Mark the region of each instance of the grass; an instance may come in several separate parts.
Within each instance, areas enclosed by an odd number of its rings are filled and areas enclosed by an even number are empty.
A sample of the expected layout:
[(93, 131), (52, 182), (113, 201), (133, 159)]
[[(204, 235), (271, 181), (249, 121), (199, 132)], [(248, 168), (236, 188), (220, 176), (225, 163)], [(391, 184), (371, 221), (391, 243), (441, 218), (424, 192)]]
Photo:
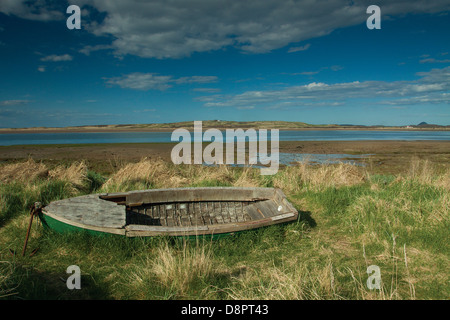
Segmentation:
[[(94, 172), (83, 162), (66, 163), (50, 168), (29, 158), (26, 162), (4, 165), (0, 169), (0, 299), (306, 299), (446, 299), (450, 296), (449, 277), (449, 246), (450, 170), (436, 169), (431, 162), (415, 160), (402, 173), (395, 175), (374, 175), (368, 169), (345, 164), (316, 166), (303, 163), (281, 169), (274, 176), (261, 176), (258, 169), (175, 165), (166, 162), (144, 159), (136, 163), (121, 163), (116, 171), (107, 176)], [(10, 250), (21, 253), (29, 218), (29, 208), (36, 200), (46, 203), (59, 199), (96, 192), (110, 192), (149, 188), (183, 187), (185, 186), (257, 186), (281, 188), (301, 214), (297, 222), (250, 231), (215, 241), (200, 239), (192, 241), (162, 237), (149, 239), (129, 239), (111, 236), (97, 237), (82, 233), (62, 235), (46, 231), (37, 223), (33, 224), (28, 250), (40, 248), (34, 256), (11, 255)], [(69, 265), (78, 265), (81, 270), (81, 290), (68, 290), (65, 282), (68, 277), (66, 270)], [(368, 290), (366, 269), (371, 265), (378, 265), (381, 271), (381, 289)]]

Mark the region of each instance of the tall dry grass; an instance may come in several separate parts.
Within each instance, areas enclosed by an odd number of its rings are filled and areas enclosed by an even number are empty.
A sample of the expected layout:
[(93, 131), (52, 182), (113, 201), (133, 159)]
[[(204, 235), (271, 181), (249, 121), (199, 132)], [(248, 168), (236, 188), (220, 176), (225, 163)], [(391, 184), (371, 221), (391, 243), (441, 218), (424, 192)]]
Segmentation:
[(445, 188), (446, 190), (450, 190), (450, 167), (445, 168), (444, 170), (438, 171), (437, 167), (432, 163), (428, 160), (424, 160), (416, 158), (412, 158), (409, 169), (403, 176), (399, 176), (399, 180), (404, 179), (408, 180), (412, 180), (426, 185), (431, 185), (437, 187)]
[[(102, 186), (101, 191), (107, 192), (122, 191), (131, 188), (173, 188), (204, 184), (208, 182), (215, 184), (242, 187), (256, 187), (264, 185), (265, 181), (259, 174), (259, 169), (250, 167), (238, 168), (225, 165), (215, 166), (189, 165), (175, 165), (162, 159), (154, 160), (145, 158), (135, 163), (121, 163), (117, 171), (112, 174)], [(306, 162), (302, 162), (282, 169), (275, 175), (271, 177), (274, 187), (279, 187), (287, 193), (295, 193), (299, 191), (306, 185), (318, 189), (333, 186), (337, 187), (357, 184), (366, 181), (367, 174), (363, 168), (348, 164), (313, 166)], [(38, 180), (58, 180), (67, 181), (76, 188), (80, 188), (87, 180), (88, 167), (84, 161), (75, 162), (68, 166), (60, 165), (49, 169), (45, 164), (37, 162), (30, 158), (27, 161), (3, 166), (0, 171), (0, 181), (4, 183), (17, 182), (32, 185)]]
[(317, 190), (332, 187), (350, 186), (362, 183), (367, 180), (367, 173), (365, 169), (351, 164), (341, 163), (334, 165), (312, 165), (306, 161), (304, 162), (299, 162), (292, 166), (286, 167), (275, 176), (273, 182), (274, 186), (282, 189), (289, 193), (295, 193), (301, 191), (304, 186), (307, 186)]
[(0, 169), (0, 181), (3, 183), (20, 183), (26, 185), (31, 185), (38, 181), (53, 180), (62, 180), (71, 183), (75, 186), (81, 186), (86, 180), (88, 168), (84, 161), (72, 163), (70, 166), (59, 165), (51, 169), (41, 162), (37, 162), (30, 157), (27, 161), (4, 165)]
[[(417, 280), (412, 274), (409, 268), (406, 244), (399, 251), (394, 237), (392, 243), (387, 245), (385, 262), (379, 261), (375, 263), (382, 263), (380, 288), (370, 290), (367, 283), (369, 279), (366, 270), (370, 263), (364, 253), (365, 265), (360, 266), (358, 262), (351, 267), (343, 265), (337, 256), (330, 255), (327, 261), (320, 262), (304, 261), (300, 258), (296, 259), (285, 260), (281, 266), (270, 265), (249, 267), (246, 272), (232, 279), (232, 283), (229, 287), (224, 289), (230, 299), (245, 300), (339, 300), (343, 299), (378, 300), (416, 299), (416, 291), (415, 284)], [(379, 260), (384, 257), (375, 257)]]
[(161, 160), (153, 161), (145, 158), (137, 163), (130, 163), (124, 164), (119, 168), (117, 172), (113, 173), (103, 186), (103, 190), (109, 190), (134, 183), (151, 183), (158, 177), (163, 180), (168, 181), (166, 180), (174, 181), (175, 179), (171, 177), (170, 172), (168, 172), (168, 163)]
[(150, 186), (156, 188), (173, 188), (197, 185), (210, 181), (216, 184), (239, 186), (258, 186), (260, 182), (255, 170), (251, 168), (243, 168), (242, 170), (224, 165), (214, 167), (210, 166), (192, 165), (177, 165), (161, 160), (152, 160), (145, 158), (138, 162), (125, 164), (104, 183), (102, 190), (108, 192), (122, 190), (130, 185), (143, 187)]
[(155, 255), (147, 256), (130, 271), (127, 277), (128, 286), (137, 292), (142, 291), (145, 298), (146, 287), (150, 286), (155, 282), (164, 290), (164, 298), (181, 298), (186, 295), (195, 283), (205, 281), (219, 268), (213, 258), (211, 249), (209, 245), (193, 245), (185, 241), (183, 246), (180, 250), (175, 248), (166, 243), (156, 248)]
[(195, 280), (207, 278), (212, 274), (214, 264), (211, 252), (207, 246), (195, 247), (188, 246), (185, 244), (181, 252), (177, 252), (172, 248), (167, 245), (157, 249), (157, 258), (153, 261), (151, 269), (158, 280), (162, 284), (166, 287), (176, 288), (181, 294), (185, 294), (189, 288), (189, 287)]
[(48, 172), (48, 177), (51, 179), (60, 180), (69, 182), (75, 186), (80, 187), (86, 182), (88, 169), (86, 163), (83, 161), (79, 162), (76, 162), (67, 167), (63, 166), (58, 166)]
[(331, 262), (323, 266), (312, 266), (306, 262), (299, 262), (296, 266), (283, 267), (269, 266), (256, 269), (252, 268), (239, 277), (234, 278), (232, 287), (226, 289), (230, 298), (240, 300), (310, 300), (337, 299), (341, 298), (337, 292), (335, 276)]
[(51, 168), (41, 162), (37, 162), (30, 158), (26, 161), (18, 163), (4, 165), (0, 167), (0, 223), (4, 222), (19, 213), (29, 209), (34, 202), (39, 201), (46, 204), (51, 201), (76, 195), (82, 192), (90, 192), (90, 183), (87, 177), (87, 165), (83, 162), (79, 162), (73, 163), (69, 166), (61, 165)]
[(49, 172), (48, 168), (44, 164), (36, 162), (31, 157), (27, 161), (18, 163), (10, 164), (5, 165), (0, 168), (0, 182), (5, 183), (16, 182), (25, 183), (27, 184), (40, 178), (47, 178)]

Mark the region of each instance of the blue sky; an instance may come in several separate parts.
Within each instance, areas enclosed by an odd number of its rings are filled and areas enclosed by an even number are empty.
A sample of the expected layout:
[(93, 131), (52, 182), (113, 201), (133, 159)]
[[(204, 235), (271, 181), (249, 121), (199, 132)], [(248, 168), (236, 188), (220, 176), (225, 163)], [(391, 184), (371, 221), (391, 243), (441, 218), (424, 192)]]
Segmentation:
[[(260, 0), (256, 1), (217, 1), (213, 0), (147, 1), (92, 0), (66, 1), (39, 0), (35, 1), (1, 0), (0, 9), (0, 127), (23, 127), (175, 122), (214, 119), (243, 121), (260, 120), (298, 121), (316, 124), (408, 125), (423, 122), (450, 126), (450, 1), (301, 1)], [(81, 7), (81, 29), (68, 30), (66, 9), (71, 3)], [(368, 30), (366, 8), (373, 3), (381, 8), (381, 29)]]

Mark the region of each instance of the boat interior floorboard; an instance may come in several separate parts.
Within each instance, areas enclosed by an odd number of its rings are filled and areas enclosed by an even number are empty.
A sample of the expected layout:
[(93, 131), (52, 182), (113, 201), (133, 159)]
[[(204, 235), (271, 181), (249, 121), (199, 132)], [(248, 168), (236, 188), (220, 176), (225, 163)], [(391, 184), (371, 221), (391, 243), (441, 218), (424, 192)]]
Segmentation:
[(183, 226), (181, 227), (194, 226), (211, 225), (238, 222), (245, 222), (253, 219), (248, 212), (251, 203), (255, 203), (260, 201), (248, 202), (250, 201), (203, 201), (199, 202), (167, 203), (149, 204), (145, 204), (131, 207), (127, 205), (126, 214), (126, 218), (127, 224), (151, 225), (160, 226)]

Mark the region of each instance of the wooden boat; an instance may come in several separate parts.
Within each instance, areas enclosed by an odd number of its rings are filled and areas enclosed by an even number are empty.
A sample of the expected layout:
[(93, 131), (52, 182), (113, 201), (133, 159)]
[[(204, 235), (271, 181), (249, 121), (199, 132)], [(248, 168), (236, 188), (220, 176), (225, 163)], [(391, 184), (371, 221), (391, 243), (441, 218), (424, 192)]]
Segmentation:
[(43, 208), (39, 215), (44, 226), (59, 232), (86, 230), (94, 233), (115, 234), (130, 237), (146, 237), (166, 235), (171, 236), (197, 236), (204, 235), (219, 236), (270, 225), (297, 220), (298, 212), (286, 198), (282, 191), (276, 188), (253, 188), (213, 187), (211, 188), (194, 188), (160, 189), (114, 193), (86, 195), (52, 202)]

